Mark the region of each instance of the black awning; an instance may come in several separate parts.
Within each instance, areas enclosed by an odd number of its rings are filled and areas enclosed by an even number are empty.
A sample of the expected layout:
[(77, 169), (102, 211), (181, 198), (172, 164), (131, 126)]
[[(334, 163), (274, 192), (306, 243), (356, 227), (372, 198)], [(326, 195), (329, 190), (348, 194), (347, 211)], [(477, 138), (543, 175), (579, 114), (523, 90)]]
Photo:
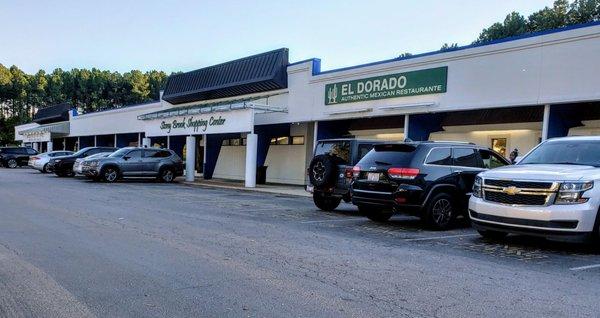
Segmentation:
[(249, 94), (287, 88), (288, 49), (284, 48), (268, 52), (185, 73), (171, 75), (168, 79), (162, 99), (172, 104), (177, 104)]
[(62, 121), (69, 121), (69, 113), (68, 115), (69, 110), (73, 108), (71, 104), (67, 103), (63, 103), (61, 104), (55, 105), (39, 109), (33, 118), (33, 121), (39, 124), (43, 124)]
[(441, 124), (443, 126), (478, 125), (487, 124), (517, 123), (520, 122), (541, 122), (543, 118), (543, 106), (527, 106), (523, 107), (500, 108), (490, 109), (484, 109), (450, 112), (443, 114), (443, 118)]

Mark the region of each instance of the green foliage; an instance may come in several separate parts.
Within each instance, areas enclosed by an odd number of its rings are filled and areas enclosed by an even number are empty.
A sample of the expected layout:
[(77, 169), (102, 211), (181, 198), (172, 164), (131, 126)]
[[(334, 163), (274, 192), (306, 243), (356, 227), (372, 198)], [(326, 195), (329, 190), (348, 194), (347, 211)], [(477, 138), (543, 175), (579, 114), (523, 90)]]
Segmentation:
[(474, 43), (483, 43), (491, 41), (519, 35), (553, 29), (578, 24), (596, 21), (600, 21), (600, 0), (576, 0), (570, 4), (568, 0), (556, 0), (551, 8), (547, 7), (533, 13), (527, 18), (516, 12), (509, 13), (503, 23), (498, 22), (483, 30), (480, 34), (478, 38)]
[(458, 44), (456, 43), (451, 44), (445, 43), (444, 43), (440, 49), (440, 51), (450, 51), (458, 48)]
[(407, 52), (403, 52), (405, 53), (401, 53), (398, 57), (399, 58), (403, 58), (412, 56), (414, 54)]
[(74, 69), (67, 71), (58, 68), (48, 74), (42, 70), (32, 75), (26, 74), (16, 66), (6, 67), (0, 63), (0, 145), (13, 142), (14, 126), (29, 121), (38, 109), (68, 101), (83, 113), (122, 107), (127, 105), (145, 102), (159, 99), (159, 92), (166, 83), (167, 75), (161, 71), (154, 71), (142, 72), (138, 70), (133, 70), (124, 74), (96, 69)]

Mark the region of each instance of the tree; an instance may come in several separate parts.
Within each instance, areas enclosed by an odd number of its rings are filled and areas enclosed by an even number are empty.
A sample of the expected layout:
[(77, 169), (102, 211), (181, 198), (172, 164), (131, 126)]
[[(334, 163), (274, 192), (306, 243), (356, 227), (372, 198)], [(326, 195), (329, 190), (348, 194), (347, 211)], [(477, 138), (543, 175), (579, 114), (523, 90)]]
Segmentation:
[(158, 100), (159, 96), (160, 90), (164, 89), (168, 76), (162, 71), (151, 70), (153, 71), (146, 72), (145, 75), (148, 78), (150, 97), (153, 100)]
[(480, 34), (478, 38), (474, 43), (481, 43), (524, 34), (528, 31), (527, 26), (527, 20), (520, 14), (516, 12), (513, 12), (507, 15), (503, 23), (496, 23), (492, 24), (489, 28), (484, 29)]
[(568, 24), (571, 25), (576, 24), (587, 23), (600, 20), (600, 0), (575, 0), (570, 6), (568, 13)]
[(547, 7), (532, 14), (528, 18), (527, 28), (531, 32), (535, 32), (563, 27), (568, 25), (568, 12), (569, 4), (567, 0), (556, 0), (552, 8)]
[(458, 44), (456, 43), (451, 44), (449, 45), (448, 43), (444, 43), (440, 49), (440, 51), (449, 51), (454, 50), (458, 48)]
[(403, 52), (405, 53), (401, 53), (398, 57), (399, 58), (404, 58), (412, 56), (414, 54), (407, 52)]

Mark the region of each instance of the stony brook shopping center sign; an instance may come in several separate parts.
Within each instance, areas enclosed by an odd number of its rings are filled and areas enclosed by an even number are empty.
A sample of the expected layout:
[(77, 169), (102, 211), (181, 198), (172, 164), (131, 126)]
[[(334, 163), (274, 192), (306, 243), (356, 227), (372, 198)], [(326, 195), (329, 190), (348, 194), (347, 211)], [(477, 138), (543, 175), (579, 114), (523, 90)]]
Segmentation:
[(253, 109), (246, 109), (244, 110), (236, 110), (224, 112), (217, 112), (209, 114), (202, 114), (182, 116), (176, 116), (168, 118), (149, 120), (145, 123), (145, 131), (147, 136), (185, 135), (227, 133), (248, 132), (252, 130), (253, 114)]
[(325, 104), (329, 105), (391, 98), (442, 93), (446, 93), (448, 67), (435, 68), (401, 73), (387, 75), (334, 83), (325, 85)]

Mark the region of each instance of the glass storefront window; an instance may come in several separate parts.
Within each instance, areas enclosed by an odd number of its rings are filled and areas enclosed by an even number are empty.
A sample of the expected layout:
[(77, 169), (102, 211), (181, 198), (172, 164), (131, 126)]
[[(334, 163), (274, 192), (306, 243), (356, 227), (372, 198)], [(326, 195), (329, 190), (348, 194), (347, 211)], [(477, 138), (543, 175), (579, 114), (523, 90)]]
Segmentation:
[(498, 153), (505, 157), (506, 157), (507, 142), (507, 138), (492, 138), (491, 141), (491, 148)]

